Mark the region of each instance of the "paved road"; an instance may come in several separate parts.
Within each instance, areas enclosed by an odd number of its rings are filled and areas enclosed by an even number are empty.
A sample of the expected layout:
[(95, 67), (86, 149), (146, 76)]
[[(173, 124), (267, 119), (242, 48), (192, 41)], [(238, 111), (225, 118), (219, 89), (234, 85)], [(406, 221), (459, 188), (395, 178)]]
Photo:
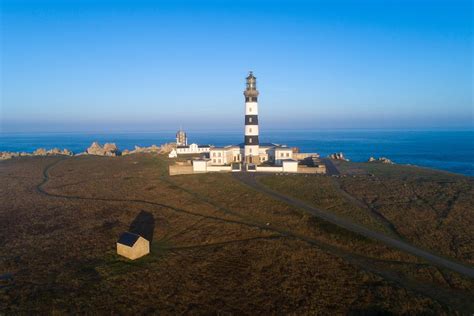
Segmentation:
[(348, 220), (341, 218), (334, 214), (309, 205), (302, 201), (294, 198), (283, 195), (262, 185), (256, 181), (256, 175), (251, 173), (242, 172), (233, 174), (240, 181), (258, 191), (266, 194), (276, 199), (304, 210), (315, 216), (348, 230), (369, 238), (379, 241), (390, 247), (396, 248), (400, 250), (411, 254), (423, 259), (436, 266), (446, 268), (472, 278), (474, 278), (474, 268), (467, 266), (436, 255), (407, 243), (398, 239), (393, 238), (354, 223)]
[(331, 159), (327, 158), (321, 158), (321, 160), (326, 166), (327, 175), (331, 175), (329, 176), (335, 175), (339, 175), (340, 173), (338, 169), (335, 166)]

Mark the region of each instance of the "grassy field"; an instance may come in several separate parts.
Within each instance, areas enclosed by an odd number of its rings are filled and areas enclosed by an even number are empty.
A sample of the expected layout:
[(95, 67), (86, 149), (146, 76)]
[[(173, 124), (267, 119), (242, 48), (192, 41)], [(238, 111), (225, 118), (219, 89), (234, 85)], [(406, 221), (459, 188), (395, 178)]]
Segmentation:
[[(249, 188), (234, 179), (231, 174), (208, 174), (167, 177), (168, 160), (162, 156), (146, 155), (131, 155), (122, 157), (108, 158), (86, 156), (63, 159), (52, 157), (15, 159), (0, 163), (0, 244), (2, 251), (0, 258), (0, 275), (11, 274), (14, 280), (3, 286), (0, 282), (0, 313), (117, 313), (121, 314), (144, 313), (176, 314), (180, 313), (283, 314), (326, 314), (411, 313), (447, 314), (472, 312), (473, 282), (456, 274), (433, 267), (415, 258), (329, 224)], [(315, 177), (306, 178), (296, 192), (303, 199), (314, 191), (311, 202), (388, 234), (406, 234), (405, 230), (384, 210), (376, 208), (396, 227), (396, 232), (365, 206), (364, 196), (350, 178)], [(153, 233), (151, 255), (132, 262), (115, 255), (115, 243), (121, 232), (130, 230), (140, 214), (148, 214)], [(279, 189), (284, 191), (287, 181), (297, 181), (299, 177), (287, 177)], [(397, 179), (392, 175), (376, 174), (377, 179)], [(371, 175), (361, 175), (360, 181), (370, 183)], [(272, 177), (266, 177), (263, 182), (272, 186)], [(346, 191), (352, 198), (342, 195), (340, 190)], [(472, 248), (472, 240), (464, 246)], [(368, 204), (378, 206), (367, 199)]]
[(278, 191), (301, 199), (321, 208), (352, 219), (357, 222), (371, 228), (381, 230), (408, 241), (418, 246), (472, 265), (474, 261), (473, 241), (474, 237), (474, 208), (474, 180), (471, 178), (422, 168), (374, 163), (349, 163), (339, 162), (338, 166), (342, 173), (341, 177), (306, 177), (302, 176), (282, 177), (274, 176), (261, 178), (262, 183)]

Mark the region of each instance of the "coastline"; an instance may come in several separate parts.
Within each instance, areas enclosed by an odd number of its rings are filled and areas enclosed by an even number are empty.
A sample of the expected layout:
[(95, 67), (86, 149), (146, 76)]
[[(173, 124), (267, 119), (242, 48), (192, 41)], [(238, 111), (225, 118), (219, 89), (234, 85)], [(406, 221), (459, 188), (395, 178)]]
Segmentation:
[[(314, 129), (312, 130), (267, 130), (262, 135), (262, 142), (280, 142), (292, 147), (297, 147), (306, 152), (318, 152), (323, 157), (338, 152), (343, 152), (346, 157), (354, 162), (366, 162), (371, 156), (378, 157), (387, 157), (399, 164), (408, 164), (472, 176), (474, 176), (474, 131), (470, 130), (412, 130), (408, 131), (375, 129), (371, 130), (350, 129)], [(174, 139), (174, 132), (168, 131), (159, 132), (83, 133), (8, 133), (0, 134), (0, 151), (33, 153), (37, 148), (66, 148), (75, 153), (83, 152), (95, 140), (101, 143), (113, 142), (122, 150), (134, 151), (135, 146), (144, 147), (167, 143)], [(208, 131), (194, 131), (189, 131), (190, 141), (200, 144), (211, 144), (218, 146), (241, 142), (242, 131), (232, 130), (227, 130), (217, 133), (212, 133)]]

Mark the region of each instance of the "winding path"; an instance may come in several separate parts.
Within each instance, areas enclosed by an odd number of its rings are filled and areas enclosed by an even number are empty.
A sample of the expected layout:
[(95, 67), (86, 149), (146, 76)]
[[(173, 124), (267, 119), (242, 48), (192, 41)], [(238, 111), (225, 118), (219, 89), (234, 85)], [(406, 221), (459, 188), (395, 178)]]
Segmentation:
[[(365, 271), (378, 275), (384, 279), (400, 286), (430, 297), (447, 306), (455, 306), (461, 310), (470, 313), (474, 308), (471, 295), (467, 293), (456, 292), (440, 287), (433, 287), (433, 284), (421, 282), (414, 279), (405, 277), (395, 270), (381, 268), (377, 263), (396, 264), (405, 264), (419, 266), (424, 266), (424, 263), (414, 263), (373, 258), (351, 252), (295, 232), (285, 230), (277, 227), (269, 226), (249, 218), (220, 205), (197, 193), (178, 185), (167, 177), (161, 177), (162, 181), (175, 185), (181, 190), (204, 202), (208, 203), (224, 214), (237, 216), (240, 220), (236, 220), (207, 215), (193, 212), (161, 203), (137, 199), (124, 199), (74, 196), (51, 193), (44, 189), (50, 178), (51, 169), (68, 158), (61, 158), (45, 167), (43, 171), (43, 180), (36, 187), (37, 193), (50, 197), (77, 200), (91, 200), (109, 202), (127, 202), (147, 204), (151, 206), (166, 208), (171, 210), (200, 218), (242, 225), (276, 233), (270, 236), (255, 237), (239, 240), (233, 240), (208, 244), (182, 246), (178, 247), (170, 247), (169, 251), (183, 251), (203, 248), (224, 246), (231, 243), (267, 239), (291, 238), (306, 242), (328, 253), (341, 258)], [(294, 206), (304, 209), (317, 216), (334, 223), (331, 219), (326, 219), (327, 213), (309, 206), (300, 201), (281, 195), (257, 183), (253, 177), (244, 173), (235, 174), (239, 180), (259, 191), (270, 195)], [(367, 229), (348, 222), (349, 227), (340, 226), (365, 236), (364, 229), (368, 234), (372, 232)], [(472, 273), (472, 269), (463, 267), (467, 272)], [(360, 228), (363, 232), (358, 232), (354, 227)], [(451, 262), (457, 269), (458, 264)], [(416, 250), (414, 246), (406, 245)], [(385, 238), (390, 238), (378, 233)], [(335, 221), (340, 222), (336, 217)], [(430, 254), (435, 258), (440, 258)], [(432, 262), (434, 260), (426, 260)]]
[(474, 279), (474, 269), (454, 261), (438, 256), (427, 251), (416, 247), (404, 241), (390, 237), (384, 234), (374, 231), (345, 219), (341, 218), (334, 214), (312, 206), (302, 201), (279, 193), (259, 183), (254, 174), (242, 172), (243, 173), (234, 173), (235, 178), (250, 187), (260, 192), (268, 195), (276, 199), (303, 210), (319, 218), (329, 222), (345, 229), (356, 233), (371, 239), (379, 241), (388, 246), (411, 254), (423, 259), (436, 266), (446, 268)]

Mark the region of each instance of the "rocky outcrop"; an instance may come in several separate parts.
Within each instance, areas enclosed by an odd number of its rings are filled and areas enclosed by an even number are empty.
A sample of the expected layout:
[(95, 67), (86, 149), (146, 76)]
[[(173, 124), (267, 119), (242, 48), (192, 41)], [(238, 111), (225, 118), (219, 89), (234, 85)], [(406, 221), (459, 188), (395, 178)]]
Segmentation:
[[(43, 148), (37, 148), (32, 154), (28, 154), (26, 155), (35, 156), (52, 156), (61, 155), (72, 156), (73, 154), (70, 150), (66, 149), (60, 150), (59, 148), (55, 148), (48, 150), (47, 150)], [(19, 155), (21, 156), (22, 154), (26, 154), (24, 153), (23, 153)]]
[[(107, 143), (102, 146), (97, 142), (93, 142), (89, 148), (84, 152), (76, 154), (76, 156), (83, 155), (90, 155), (107, 156), (111, 157), (115, 156), (133, 154), (144, 153), (168, 154), (177, 146), (173, 143), (167, 143), (159, 146), (157, 145), (153, 145), (149, 147), (145, 147), (135, 146), (135, 149), (130, 151), (126, 150), (122, 153), (114, 143)], [(42, 148), (38, 148), (33, 153), (19, 152), (0, 152), (0, 160), (7, 160), (15, 157), (32, 156), (53, 156), (58, 155), (73, 156), (73, 152), (67, 149), (60, 150), (59, 148), (48, 149)]]
[(376, 159), (377, 158), (371, 157), (370, 157), (368, 161), (369, 162), (375, 162), (389, 164), (394, 164), (394, 162), (389, 159), (385, 157), (381, 157)]
[(93, 142), (91, 146), (86, 150), (87, 154), (91, 155), (106, 156), (116, 156), (120, 155), (120, 152), (118, 148), (115, 144), (116, 143), (107, 143), (102, 146), (97, 142)]
[(168, 144), (168, 143), (160, 146), (154, 145), (147, 147), (143, 147), (135, 146), (135, 149), (130, 151), (125, 149), (122, 153), (122, 155), (126, 155), (142, 153), (150, 153), (165, 154), (170, 152), (175, 148), (175, 144)]
[(14, 157), (16, 157), (20, 155), (20, 153), (4, 152), (0, 152), (0, 160), (5, 160), (10, 159)]
[(165, 153), (163, 154), (169, 153), (174, 149), (176, 148), (176, 144), (174, 143), (166, 143), (160, 146), (160, 153)]
[(37, 149), (33, 152), (34, 157), (35, 156), (46, 156), (47, 151), (45, 151), (47, 150), (43, 148), (39, 148)]
[(61, 155), (72, 156), (73, 154), (70, 150), (66, 149), (61, 150), (57, 148), (52, 148), (54, 149), (47, 150), (43, 148), (37, 148), (33, 153), (19, 152), (0, 152), (0, 160), (5, 160), (10, 159), (15, 157), (36, 156), (52, 156)]
[(329, 158), (336, 160), (349, 161), (349, 159), (345, 158), (344, 154), (341, 152), (339, 153), (334, 153), (330, 155), (329, 154)]

